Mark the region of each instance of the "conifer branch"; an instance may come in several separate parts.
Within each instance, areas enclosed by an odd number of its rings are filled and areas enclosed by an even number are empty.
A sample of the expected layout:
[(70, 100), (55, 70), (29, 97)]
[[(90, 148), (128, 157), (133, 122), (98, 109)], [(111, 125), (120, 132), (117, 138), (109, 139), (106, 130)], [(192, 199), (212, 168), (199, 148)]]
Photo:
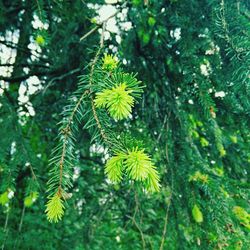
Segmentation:
[(96, 108), (95, 110), (94, 100), (92, 96), (91, 97), (91, 107), (93, 112), (94, 118), (96, 122), (98, 128), (103, 139), (106, 143), (108, 143), (108, 139), (103, 129), (99, 119), (97, 115)]
[(99, 57), (101, 51), (103, 47), (104, 39), (104, 32), (106, 24), (104, 21), (103, 26), (102, 34), (100, 40), (100, 46), (93, 60), (89, 77), (89, 89), (85, 89), (81, 87), (76, 91), (77, 96), (80, 92), (80, 96), (77, 101), (72, 108), (71, 103), (68, 107), (66, 112), (66, 116), (64, 120), (62, 120), (62, 126), (60, 130), (60, 143), (59, 147), (55, 148), (54, 153), (61, 152), (60, 155), (56, 155), (51, 159), (51, 163), (59, 167), (59, 174), (58, 178), (56, 173), (58, 170), (55, 168), (51, 170), (52, 176), (48, 183), (49, 187), (49, 191), (52, 190), (52, 194), (48, 197), (49, 199), (46, 211), (49, 221), (54, 221), (56, 222), (61, 219), (64, 212), (64, 206), (62, 202), (61, 198), (66, 199), (68, 195), (66, 192), (66, 189), (71, 186), (71, 173), (69, 172), (65, 174), (65, 164), (71, 166), (72, 150), (74, 147), (73, 141), (74, 139), (73, 126), (75, 118), (79, 123), (84, 114), (81, 109), (84, 98), (87, 94), (90, 94), (92, 104), (92, 108), (97, 124), (100, 129), (102, 135), (106, 140), (106, 137), (102, 128), (95, 109), (94, 105), (94, 101), (92, 96), (91, 89), (95, 67)]
[[(104, 44), (104, 34), (106, 27), (106, 22), (105, 20), (102, 24), (102, 31), (100, 39), (100, 45), (99, 49), (98, 49), (96, 54), (92, 63), (90, 74), (89, 82), (90, 86), (91, 87), (93, 83), (93, 76), (96, 64), (98, 60), (100, 53), (103, 48)], [(103, 139), (106, 143), (108, 143), (108, 139), (102, 127), (101, 123), (99, 119), (96, 111), (94, 102), (94, 98), (91, 92), (90, 94), (91, 102), (91, 106), (94, 117), (95, 120), (98, 128)]]
[[(69, 195), (66, 191), (72, 186), (72, 172), (71, 170), (73, 158), (74, 142), (74, 133), (77, 128), (74, 124), (75, 119), (79, 124), (84, 116), (90, 114), (84, 128), (91, 129), (92, 127), (97, 128), (97, 134), (95, 130), (92, 140), (96, 139), (99, 136), (110, 148), (113, 152), (117, 152), (117, 155), (112, 157), (107, 163), (105, 167), (105, 172), (112, 181), (120, 181), (122, 172), (125, 171), (128, 175), (130, 179), (137, 181), (143, 181), (145, 188), (148, 192), (158, 192), (160, 188), (159, 179), (159, 175), (149, 156), (144, 152), (145, 148), (129, 145), (123, 145), (118, 140), (116, 135), (104, 130), (110, 118), (103, 112), (99, 114), (95, 108), (106, 108), (113, 119), (120, 120), (128, 117), (131, 113), (135, 100), (141, 96), (142, 90), (141, 82), (136, 79), (135, 75), (131, 74), (125, 73), (119, 68), (117, 59), (109, 55), (104, 55), (101, 68), (99, 65), (99, 58), (104, 45), (104, 34), (106, 27), (106, 22), (103, 22), (99, 46), (93, 59), (90, 65), (90, 71), (88, 76), (82, 76), (76, 94), (77, 100), (76, 104), (69, 104), (63, 113), (64, 117), (60, 131), (60, 145), (53, 150), (55, 155), (51, 160), (51, 164), (55, 165), (51, 172), (52, 176), (48, 182), (49, 190), (53, 194), (48, 196), (49, 200), (46, 206), (47, 217), (49, 221), (57, 222), (63, 217), (64, 211), (63, 199), (67, 199)], [(90, 107), (81, 107), (86, 94), (90, 99)], [(95, 84), (98, 79), (103, 79), (99, 85)], [(76, 98), (73, 96), (72, 101)]]
[(68, 143), (68, 139), (71, 133), (71, 125), (75, 115), (82, 102), (84, 98), (87, 93), (86, 90), (81, 96), (74, 108), (69, 118), (66, 126), (62, 131), (64, 139), (63, 140), (62, 152), (59, 165), (60, 169), (60, 173), (58, 191), (59, 195), (61, 195), (62, 187), (63, 169), (64, 162), (65, 158), (66, 150), (66, 144)]
[[(39, 182), (31, 163), (32, 161), (27, 149), (26, 144), (24, 140), (22, 140), (21, 143), (23, 150), (23, 151), (27, 158), (29, 162), (28, 167), (29, 168), (31, 173), (32, 178), (36, 183), (38, 185), (36, 186), (40, 188)], [(9, 102), (12, 102), (8, 99), (8, 95), (6, 95), (8, 100), (8, 105), (7, 105), (10, 112), (11, 113), (15, 116), (17, 121), (18, 119), (18, 118), (16, 114), (15, 110)], [(19, 123), (15, 124), (16, 130), (21, 138), (23, 138), (23, 132)]]
[(241, 54), (245, 52), (249, 51), (249, 49), (245, 49), (242, 47), (237, 47), (233, 41), (230, 35), (229, 26), (226, 19), (225, 7), (225, 3), (224, 0), (221, 0), (220, 17), (222, 26), (224, 33), (225, 40), (235, 53), (237, 56), (238, 60), (241, 60)]

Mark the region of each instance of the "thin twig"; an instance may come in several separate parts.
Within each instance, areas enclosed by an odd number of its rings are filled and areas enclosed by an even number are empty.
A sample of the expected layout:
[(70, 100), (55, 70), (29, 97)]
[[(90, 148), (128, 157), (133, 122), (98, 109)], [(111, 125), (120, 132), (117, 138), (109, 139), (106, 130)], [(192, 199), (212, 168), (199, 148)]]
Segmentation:
[[(166, 234), (167, 230), (168, 218), (171, 202), (174, 187), (173, 176), (173, 170), (170, 166), (171, 176), (171, 189), (169, 199), (167, 205), (166, 216), (165, 214), (164, 225), (162, 235), (161, 244), (159, 249), (162, 250), (163, 250), (165, 239)], [(168, 148), (168, 144), (167, 146), (168, 140), (166, 143), (166, 158), (168, 166), (170, 164), (169, 157)], [(166, 129), (168, 134), (169, 128), (169, 124), (167, 121), (167, 127)]]
[(9, 214), (9, 209), (6, 213), (6, 216), (5, 223), (3, 231), (5, 234), (1, 248), (1, 250), (4, 250), (5, 246), (5, 244), (7, 237), (8, 233), (7, 226), (8, 228)]
[[(97, 28), (103, 27), (103, 23), (104, 24), (106, 25), (107, 21), (112, 18), (116, 16), (120, 11), (120, 9), (118, 9), (117, 11), (103, 21), (93, 28), (88, 32), (80, 38), (80, 42), (87, 38), (87, 37), (93, 33), (97, 30), (99, 29)], [(121, 8), (125, 5), (126, 1), (125, 1), (121, 6), (120, 8)]]
[[(146, 249), (146, 245), (144, 236), (143, 232), (140, 227), (138, 223), (136, 221), (136, 216), (139, 210), (139, 203), (137, 193), (136, 191), (134, 195), (135, 205), (136, 203), (135, 207), (134, 212), (132, 217), (127, 215), (126, 216), (131, 219), (131, 220), (138, 230), (140, 232), (142, 244), (143, 249)], [(128, 221), (125, 226), (124, 229), (127, 227), (130, 221)]]
[(157, 138), (157, 141), (158, 143), (162, 135), (163, 129), (164, 129), (167, 118), (167, 114), (166, 116), (165, 114), (162, 127), (160, 130), (160, 132)]
[(110, 196), (101, 207), (101, 208), (100, 212), (96, 214), (96, 217), (95, 214), (92, 214), (91, 219), (92, 222), (91, 223), (88, 230), (88, 237), (91, 238), (94, 236), (95, 230), (101, 222), (103, 217), (104, 215), (105, 217), (105, 213), (109, 207), (110, 201), (113, 198)]
[(22, 229), (23, 221), (25, 213), (25, 205), (23, 205), (22, 213), (19, 225), (18, 230), (19, 234), (20, 233)]
[[(101, 38), (100, 36), (100, 46), (93, 60), (91, 68), (89, 81), (90, 85), (91, 86), (93, 82), (93, 76), (95, 68), (97, 62), (101, 51), (104, 45), (104, 34), (106, 27), (106, 22), (103, 22)], [(95, 108), (94, 99), (92, 94), (90, 94), (91, 102), (92, 111), (93, 111), (94, 118), (97, 124), (97, 126), (104, 141), (108, 144), (109, 144), (108, 139), (101, 125), (101, 123), (97, 115), (96, 109)]]
[(36, 94), (37, 94), (42, 91), (43, 96), (44, 95), (48, 88), (53, 85), (55, 81), (64, 79), (64, 78), (76, 73), (80, 72), (81, 69), (79, 68), (75, 68), (77, 69), (74, 69), (62, 75), (55, 77), (49, 81), (49, 82), (45, 87), (45, 88), (41, 90), (36, 92)]
[(23, 206), (20, 222), (18, 228), (18, 236), (16, 238), (14, 245), (14, 249), (18, 249), (19, 242), (19, 238), (21, 233), (23, 222), (24, 217), (25, 213), (25, 205), (23, 205)]
[(130, 218), (133, 222), (133, 223), (136, 227), (140, 233), (142, 241), (142, 246), (144, 250), (146, 249), (145, 238), (144, 240), (144, 235), (140, 227), (136, 221), (134, 217), (128, 216), (126, 217)]
[(88, 32), (80, 38), (80, 41), (84, 40), (86, 38), (97, 30), (99, 30), (97, 29), (101, 26), (97, 26), (95, 27)]

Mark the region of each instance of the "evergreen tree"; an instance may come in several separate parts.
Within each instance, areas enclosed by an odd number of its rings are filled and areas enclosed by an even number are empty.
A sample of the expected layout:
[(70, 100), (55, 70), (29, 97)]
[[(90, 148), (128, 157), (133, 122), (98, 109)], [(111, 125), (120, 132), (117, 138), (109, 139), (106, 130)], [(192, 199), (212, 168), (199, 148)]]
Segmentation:
[(0, 215), (0, 249), (123, 249), (211, 249), (246, 250), (250, 248), (249, 232), (250, 228), (249, 184), (250, 146), (249, 118), (250, 112), (250, 84), (249, 77), (250, 55), (249, 23), (250, 15), (248, 1), (218, 0), (182, 0), (81, 1), (14, 0), (0, 2)]

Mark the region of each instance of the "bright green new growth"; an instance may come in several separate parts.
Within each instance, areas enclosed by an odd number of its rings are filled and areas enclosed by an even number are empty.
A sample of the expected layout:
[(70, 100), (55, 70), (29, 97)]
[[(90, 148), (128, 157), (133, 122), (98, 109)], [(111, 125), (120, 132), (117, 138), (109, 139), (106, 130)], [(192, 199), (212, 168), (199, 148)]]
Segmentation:
[(33, 204), (37, 199), (39, 195), (39, 193), (37, 192), (32, 192), (27, 196), (25, 197), (24, 202), (25, 207), (31, 207)]
[(111, 71), (117, 68), (118, 64), (118, 59), (114, 56), (106, 54), (105, 54), (103, 58), (103, 62), (102, 69), (109, 71)]
[(250, 230), (250, 214), (248, 214), (248, 212), (243, 208), (239, 206), (235, 206), (233, 209), (233, 211), (238, 220), (240, 221), (243, 226), (249, 230)]
[(120, 182), (122, 178), (122, 174), (123, 158), (121, 154), (117, 154), (119, 155), (114, 156), (107, 161), (105, 168), (105, 174), (107, 174), (109, 179), (113, 182), (115, 183), (119, 183)]
[(140, 150), (137, 148), (133, 148), (132, 150), (128, 150), (127, 153), (119, 153), (117, 154), (107, 161), (105, 168), (105, 172), (110, 180), (115, 183), (121, 182), (122, 177), (122, 173), (124, 170), (130, 179), (138, 181), (142, 181), (145, 185), (147, 191), (152, 192), (158, 192), (160, 188), (159, 180), (159, 176), (157, 171), (150, 158), (147, 154), (144, 153), (144, 150)]
[(152, 164), (152, 167), (149, 172), (148, 175), (147, 179), (145, 181), (145, 186), (147, 191), (151, 193), (155, 192), (159, 192), (161, 186), (159, 182), (160, 182), (159, 174), (158, 173), (154, 166)]
[(127, 87), (125, 83), (116, 86), (111, 89), (107, 89), (103, 91), (96, 94), (95, 103), (96, 107), (101, 108), (107, 108), (109, 113), (110, 113), (111, 117), (117, 120), (122, 120), (120, 119), (126, 118), (130, 115), (132, 111), (132, 107), (134, 104), (134, 98), (129, 94), (133, 91), (131, 90), (126, 90)]
[(202, 147), (206, 147), (209, 146), (209, 142), (204, 138), (202, 137), (200, 140), (200, 142)]
[(10, 201), (14, 196), (14, 191), (9, 188), (4, 192), (5, 193), (0, 194), (0, 205), (4, 206), (8, 205), (8, 204)]
[(38, 45), (43, 46), (45, 45), (45, 40), (43, 36), (41, 35), (37, 35), (35, 40)]
[(189, 177), (189, 181), (191, 182), (192, 181), (198, 181), (204, 183), (208, 183), (208, 175), (204, 174), (203, 175), (200, 171), (196, 171), (194, 174)]
[(64, 213), (64, 207), (63, 202), (61, 198), (57, 192), (53, 197), (50, 198), (46, 205), (46, 207), (47, 207), (45, 211), (47, 216), (47, 219), (51, 222), (55, 222), (57, 223), (62, 217)]
[(201, 211), (197, 205), (195, 204), (192, 210), (193, 219), (196, 221), (194, 222), (201, 223), (203, 222), (203, 215)]
[(4, 206), (6, 204), (9, 202), (8, 193), (7, 191), (1, 194), (0, 195), (0, 204)]
[(133, 149), (132, 151), (128, 151), (127, 159), (125, 160), (125, 164), (127, 172), (129, 173), (129, 177), (132, 179), (141, 181), (145, 180), (148, 176), (149, 172), (150, 172), (151, 168), (154, 168), (148, 155), (147, 155), (143, 152), (144, 150)]

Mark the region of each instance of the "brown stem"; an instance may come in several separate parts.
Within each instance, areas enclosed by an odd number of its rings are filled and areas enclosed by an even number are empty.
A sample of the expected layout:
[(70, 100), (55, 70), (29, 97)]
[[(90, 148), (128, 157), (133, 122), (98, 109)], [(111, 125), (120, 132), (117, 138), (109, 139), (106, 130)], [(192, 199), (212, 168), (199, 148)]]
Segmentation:
[[(97, 62), (101, 51), (104, 45), (104, 34), (106, 26), (106, 22), (103, 22), (102, 29), (102, 33), (100, 39), (100, 46), (98, 50), (92, 63), (90, 74), (90, 78), (89, 80), (90, 86), (92, 85), (93, 77), (94, 72), (95, 68)], [(108, 139), (102, 127), (96, 111), (94, 101), (93, 95), (92, 94), (90, 95), (91, 101), (91, 105), (95, 121), (96, 121), (97, 126), (104, 141), (108, 144)]]
[(78, 101), (73, 110), (68, 121), (68, 122), (66, 126), (63, 130), (64, 138), (63, 143), (62, 152), (59, 164), (60, 172), (59, 182), (58, 191), (58, 195), (61, 196), (62, 187), (63, 169), (64, 162), (65, 158), (66, 150), (66, 146), (69, 136), (71, 132), (71, 127), (70, 127), (72, 123), (74, 117), (85, 96), (87, 93), (87, 91), (85, 91), (81, 96)]

